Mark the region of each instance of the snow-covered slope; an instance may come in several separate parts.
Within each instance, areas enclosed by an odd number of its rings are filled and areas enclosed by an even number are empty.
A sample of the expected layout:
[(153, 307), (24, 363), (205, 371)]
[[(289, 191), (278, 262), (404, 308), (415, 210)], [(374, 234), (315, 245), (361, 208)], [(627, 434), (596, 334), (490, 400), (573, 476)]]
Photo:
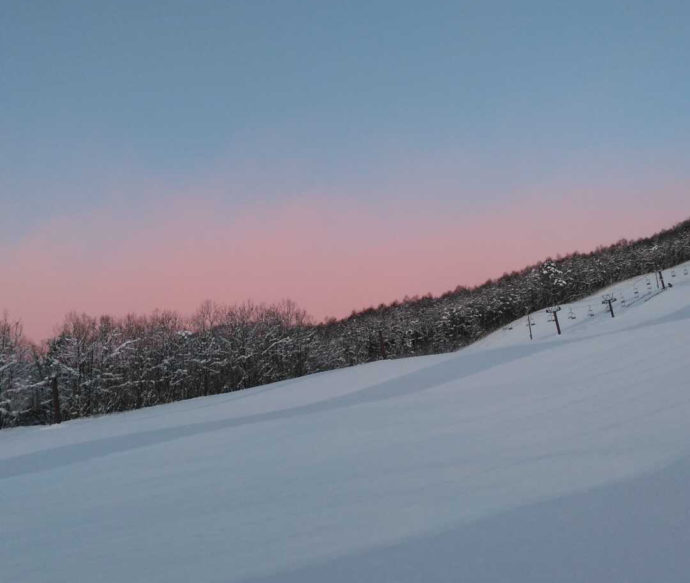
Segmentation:
[(664, 274), (674, 287), (661, 294), (643, 278), (614, 286), (616, 317), (612, 319), (597, 296), (561, 311), (562, 337), (543, 313), (535, 315), (534, 340), (530, 342), (525, 318), (455, 354), (381, 362), (315, 375), (252, 390), (49, 427), (0, 431), (0, 581), (28, 583), (90, 581), (112, 582), (357, 581), (529, 581), (687, 581), (690, 568), (690, 281), (685, 265)]

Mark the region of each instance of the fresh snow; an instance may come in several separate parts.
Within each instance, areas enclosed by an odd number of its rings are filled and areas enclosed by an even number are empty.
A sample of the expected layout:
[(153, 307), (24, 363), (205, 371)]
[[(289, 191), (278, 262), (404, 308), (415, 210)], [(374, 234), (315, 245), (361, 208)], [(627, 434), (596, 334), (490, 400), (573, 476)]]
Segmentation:
[[(669, 290), (660, 294), (642, 278), (622, 283), (583, 301), (561, 309), (562, 337), (543, 312), (536, 315), (535, 340), (530, 342), (525, 317), (468, 348), (452, 354), (378, 362), (310, 376), (240, 392), (52, 426), (0, 431), (0, 581), (5, 582), (282, 582), (370, 581), (381, 582), (487, 581), (534, 582), (688, 581), (690, 562), (690, 281), (680, 266)], [(604, 292), (626, 296), (626, 305), (615, 303), (613, 320), (600, 302)]]

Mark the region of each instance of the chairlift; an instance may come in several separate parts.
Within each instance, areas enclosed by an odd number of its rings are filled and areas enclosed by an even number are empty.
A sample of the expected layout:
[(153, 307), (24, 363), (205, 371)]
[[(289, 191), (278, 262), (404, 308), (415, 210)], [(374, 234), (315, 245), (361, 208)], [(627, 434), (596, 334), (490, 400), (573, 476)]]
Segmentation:
[(589, 317), (593, 317), (594, 315), (591, 305), (589, 306), (588, 307), (588, 315)]
[(576, 316), (571, 307), (569, 310), (568, 319), (574, 320), (575, 318), (576, 320)]
[(676, 276), (676, 274), (675, 269), (671, 271), (671, 277), (675, 278)]

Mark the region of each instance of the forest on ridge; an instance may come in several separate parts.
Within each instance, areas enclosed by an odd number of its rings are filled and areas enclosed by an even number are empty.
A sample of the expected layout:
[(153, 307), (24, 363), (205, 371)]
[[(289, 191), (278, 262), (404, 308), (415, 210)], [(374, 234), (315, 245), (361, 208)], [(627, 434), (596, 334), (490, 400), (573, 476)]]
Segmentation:
[(528, 313), (582, 298), (612, 283), (690, 260), (690, 219), (653, 236), (632, 241), (623, 240), (589, 253), (574, 253), (539, 263), (471, 288), (461, 286), (438, 297), (417, 297), (357, 312), (346, 318), (315, 323), (304, 310), (287, 300), (271, 306), (248, 303), (233, 306), (204, 302), (190, 318), (171, 311), (121, 317), (68, 314), (57, 335), (40, 344), (30, 342), (23, 334), (21, 323), (4, 316), (0, 321), (0, 428), (22, 425), (47, 424), (75, 418), (130, 410), (179, 400), (234, 391), (304, 375), (382, 359), (446, 352), (458, 349)]

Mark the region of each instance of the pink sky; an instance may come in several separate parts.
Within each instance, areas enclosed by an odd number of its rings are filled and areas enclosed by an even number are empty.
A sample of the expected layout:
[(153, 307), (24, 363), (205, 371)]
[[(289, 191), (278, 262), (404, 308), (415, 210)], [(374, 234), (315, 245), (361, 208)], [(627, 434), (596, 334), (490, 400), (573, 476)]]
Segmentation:
[(623, 202), (626, 197), (589, 191), (564, 197), (558, 208), (541, 204), (539, 196), (523, 197), (506, 206), (463, 212), (447, 203), (402, 204), (325, 202), (316, 197), (301, 197), (280, 205), (256, 204), (233, 210), (207, 200), (181, 197), (161, 208), (151, 208), (148, 215), (134, 214), (108, 207), (87, 215), (56, 218), (37, 227), (12, 246), (0, 247), (0, 309), (7, 309), (12, 317), (21, 318), (30, 338), (48, 337), (71, 309), (92, 314), (145, 312), (158, 308), (190, 313), (206, 298), (229, 304), (246, 300), (270, 302), (289, 297), (317, 318), (345, 316), (353, 310), (427, 292), (438, 294), (460, 285), (473, 285), (551, 255), (590, 250), (599, 244), (647, 235), (683, 220), (690, 208), (629, 208)]
[(34, 340), (49, 336), (69, 311), (118, 315), (167, 308), (190, 314), (206, 298), (225, 303), (292, 299), (319, 319), (411, 296), (476, 284), (547, 257), (654, 233), (690, 216), (688, 77), (685, 60), (690, 48), (688, 1), (631, 10), (622, 3), (576, 3), (570, 11), (552, 2), (525, 3), (437, 2), (420, 10), (411, 3), (351, 3), (219, 2), (200, 10), (174, 0), (162, 11), (145, 3), (50, 3), (49, 11), (21, 1), (0, 20), (3, 82), (0, 158), (0, 309), (21, 320)]

